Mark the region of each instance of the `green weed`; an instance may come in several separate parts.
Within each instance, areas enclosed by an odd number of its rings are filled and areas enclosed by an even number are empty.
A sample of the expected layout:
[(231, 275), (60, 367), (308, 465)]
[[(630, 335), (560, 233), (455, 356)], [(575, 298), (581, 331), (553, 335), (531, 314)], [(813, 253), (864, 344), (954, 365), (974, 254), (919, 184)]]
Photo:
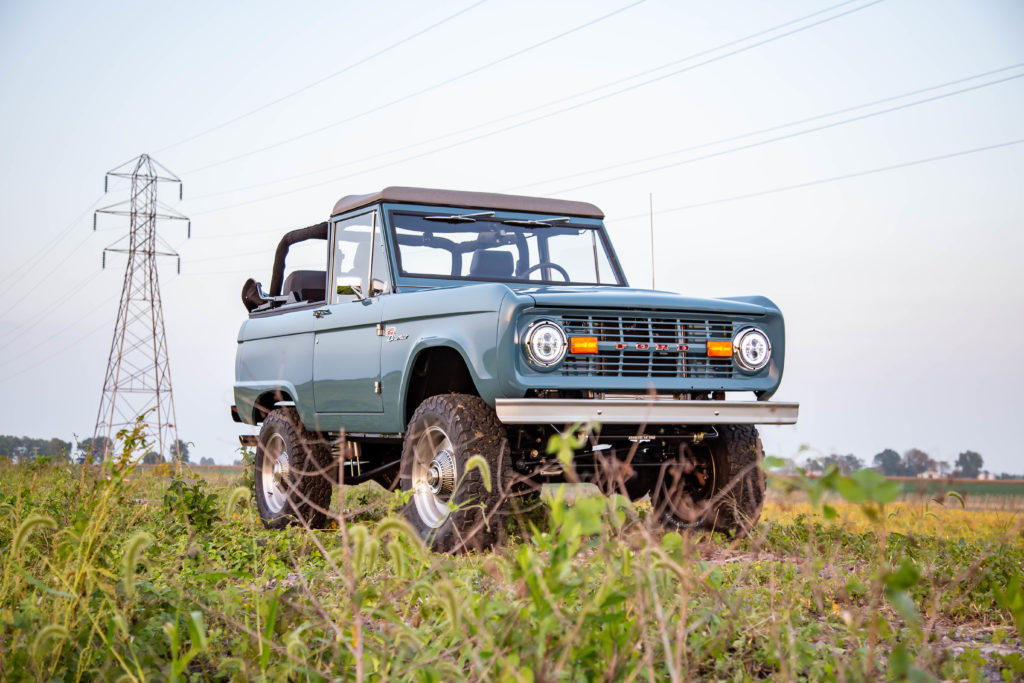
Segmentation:
[(511, 541), (494, 552), (453, 556), (431, 554), (398, 515), (402, 497), (372, 484), (341, 488), (335, 506), (336, 529), (266, 531), (253, 512), (248, 489), (138, 472), (133, 465), (145, 450), (145, 426), (121, 435), (119, 457), (101, 467), (52, 464), (31, 468), (4, 465), (0, 476), (0, 676), (6, 680), (413, 680), (585, 681), (604, 680), (897, 680), (1018, 678), (1024, 670), (1019, 629), (1024, 620), (1024, 546), (1019, 515), (909, 502), (884, 481), (869, 474), (792, 479), (794, 494), (774, 494), (753, 534), (739, 541), (706, 534), (665, 533), (646, 518), (644, 505), (564, 486), (522, 503), (522, 513), (508, 521)]

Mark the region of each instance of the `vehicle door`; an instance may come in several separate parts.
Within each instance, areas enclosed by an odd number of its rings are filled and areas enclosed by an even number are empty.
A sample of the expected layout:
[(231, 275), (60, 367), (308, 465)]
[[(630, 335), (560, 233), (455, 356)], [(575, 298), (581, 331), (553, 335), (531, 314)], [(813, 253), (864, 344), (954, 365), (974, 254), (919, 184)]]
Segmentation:
[[(382, 320), (380, 296), (391, 290), (376, 209), (354, 216), (341, 219), (333, 224), (330, 237), (332, 243), (330, 284), (327, 305), (314, 310), (315, 332), (313, 367), (315, 405), (317, 414), (374, 414), (383, 412), (380, 379), (381, 324)], [(351, 429), (364, 429), (359, 421), (350, 424), (347, 420), (340, 424)]]

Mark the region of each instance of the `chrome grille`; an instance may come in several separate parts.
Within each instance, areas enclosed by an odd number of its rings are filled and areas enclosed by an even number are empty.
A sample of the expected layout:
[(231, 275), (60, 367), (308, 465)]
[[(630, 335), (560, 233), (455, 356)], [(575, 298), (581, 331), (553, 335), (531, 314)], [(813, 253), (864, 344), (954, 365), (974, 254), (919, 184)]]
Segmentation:
[[(627, 344), (633, 347), (620, 349), (601, 348), (597, 354), (568, 354), (560, 369), (560, 374), (567, 376), (730, 378), (734, 375), (732, 358), (707, 358), (705, 344), (710, 340), (731, 340), (733, 335), (733, 322), (686, 317), (680, 318), (604, 315), (563, 314), (561, 319), (566, 335), (596, 337), (599, 343)], [(636, 344), (648, 344), (650, 349), (636, 350)], [(670, 351), (656, 349), (658, 344), (671, 346)], [(689, 346), (689, 350), (680, 350), (679, 346)]]

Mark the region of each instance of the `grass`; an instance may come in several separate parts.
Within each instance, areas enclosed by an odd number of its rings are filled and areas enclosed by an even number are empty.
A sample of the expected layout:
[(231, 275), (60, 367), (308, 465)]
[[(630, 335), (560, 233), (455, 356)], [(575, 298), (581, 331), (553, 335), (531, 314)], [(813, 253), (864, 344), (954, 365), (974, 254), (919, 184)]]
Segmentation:
[(924, 497), (940, 494), (950, 489), (955, 490), (966, 498), (1011, 498), (1024, 496), (1024, 480), (1017, 479), (1009, 480), (934, 480), (905, 478), (900, 480), (904, 494)]
[(123, 458), (102, 468), (0, 464), (0, 676), (5, 680), (487, 680), (520, 681), (591, 680), (1018, 680), (1024, 672), (1019, 626), (1024, 623), (1024, 593), (1019, 588), (1024, 549), (1022, 508), (962, 509), (958, 500), (903, 499), (886, 503), (884, 492), (852, 489), (849, 482), (788, 493), (775, 486), (753, 535), (737, 542), (715, 535), (663, 533), (647, 518), (646, 504), (581, 494), (570, 505), (556, 488), (545, 503), (509, 522), (510, 541), (494, 552), (451, 557), (429, 553), (396, 515), (401, 500), (370, 483), (336, 493), (337, 528), (325, 531), (262, 529), (246, 490), (229, 483), (177, 478), (131, 465), (137, 445), (130, 434)]

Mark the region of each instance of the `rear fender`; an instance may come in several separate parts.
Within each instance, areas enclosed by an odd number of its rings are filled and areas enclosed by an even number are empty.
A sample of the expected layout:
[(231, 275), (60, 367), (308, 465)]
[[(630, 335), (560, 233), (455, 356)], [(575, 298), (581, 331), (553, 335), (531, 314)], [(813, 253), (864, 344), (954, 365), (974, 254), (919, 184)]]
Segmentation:
[[(276, 383), (260, 382), (239, 382), (234, 385), (234, 398), (238, 413), (243, 423), (253, 425), (261, 423), (266, 413), (273, 409), (276, 403), (294, 403), (294, 398), (297, 394), (295, 386), (288, 382), (281, 381)], [(311, 424), (310, 420), (311, 416), (303, 415), (298, 405), (295, 405), (304, 423)]]

